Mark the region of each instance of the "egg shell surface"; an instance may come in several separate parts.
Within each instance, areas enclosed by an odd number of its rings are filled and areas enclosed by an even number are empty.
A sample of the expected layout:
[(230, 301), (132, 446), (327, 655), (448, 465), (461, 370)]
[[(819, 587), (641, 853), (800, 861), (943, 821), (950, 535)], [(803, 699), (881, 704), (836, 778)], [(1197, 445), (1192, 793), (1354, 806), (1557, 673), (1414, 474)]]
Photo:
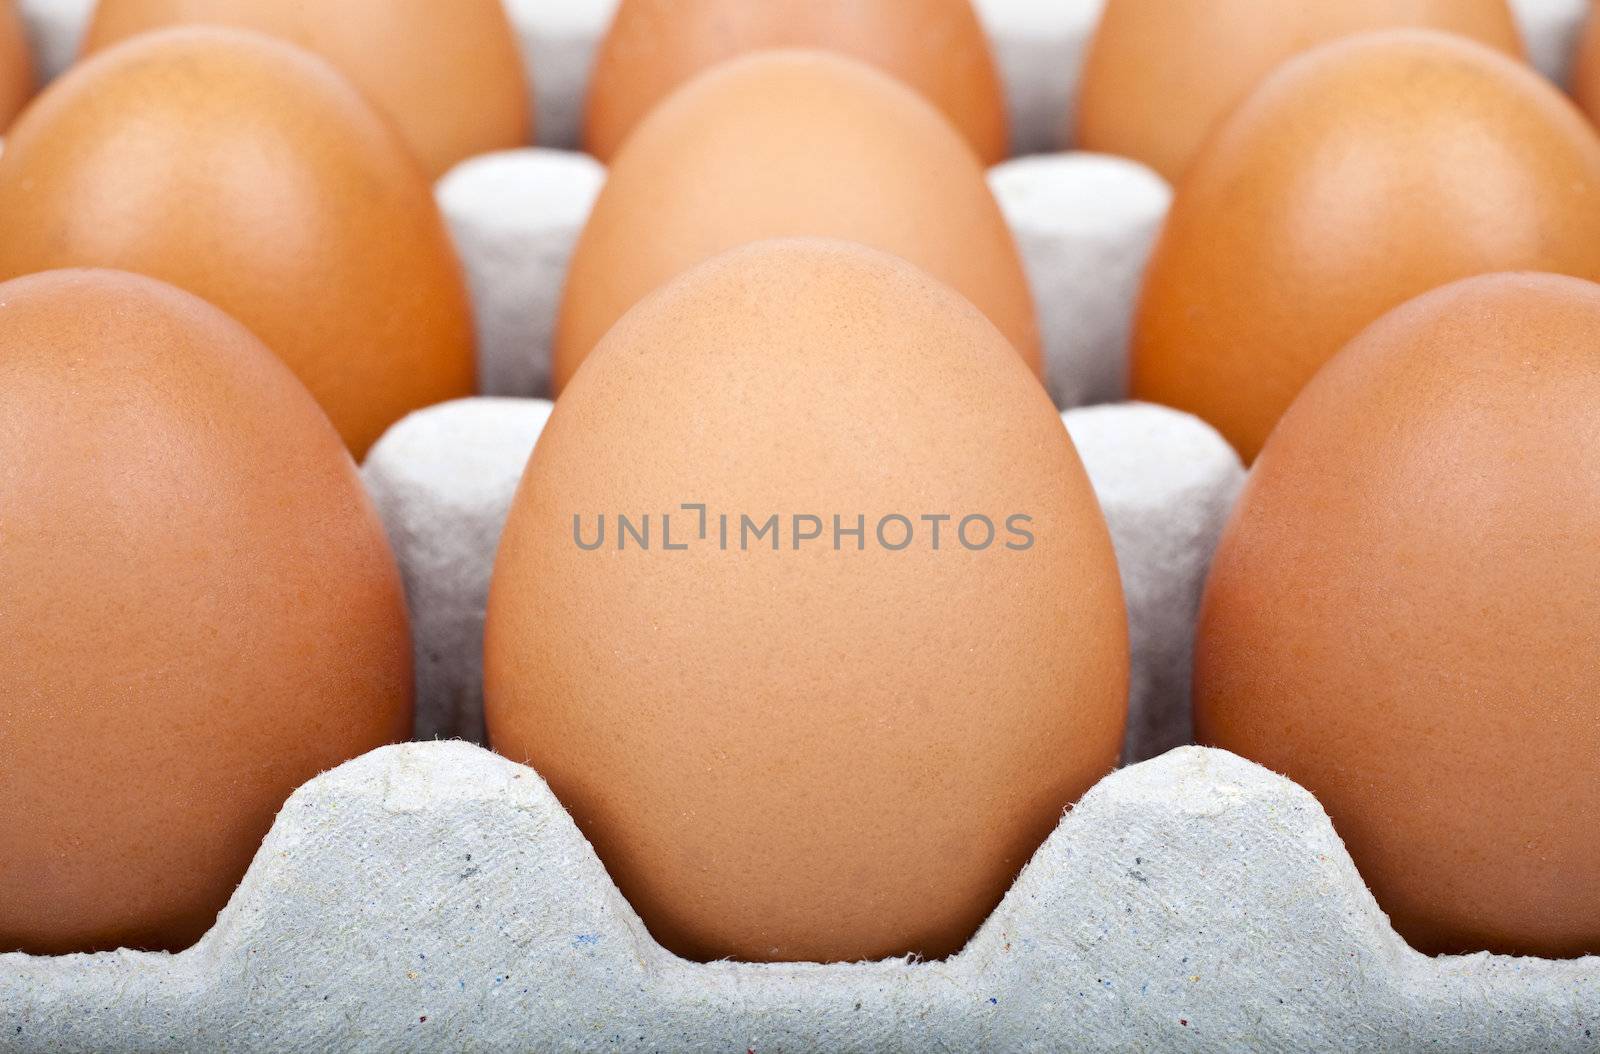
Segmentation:
[(589, 86), (585, 118), (585, 148), (608, 161), (648, 113), (694, 76), (728, 59), (765, 49), (810, 48), (836, 51), (875, 66), (919, 91), (955, 125), (987, 165), (1005, 159), (1009, 134), (1002, 83), (987, 36), (970, 0), (685, 0), (622, 0), (597, 55)]
[(1362, 329), (1388, 310), (1434, 287), (1475, 274), (1524, 269), (1600, 278), (1600, 140), (1572, 103), (1530, 68), (1485, 47), (1445, 33), (1395, 29), (1327, 44), (1282, 66), (1223, 126), (1182, 181), (1148, 267), (1135, 320), (1132, 371), (1134, 397), (1195, 413), (1219, 429), (1248, 461), (1254, 458), (1274, 424), (1316, 370)]
[[(688, 272), (627, 314), (557, 402), (515, 497), (493, 573), (485, 643), (486, 713), (491, 746), (545, 776), (654, 935), (670, 950), (695, 959), (847, 961), (913, 953), (937, 959), (961, 948), (1068, 806), (1116, 764), (1126, 718), (1129, 656), (1125, 607), (1105, 521), (1073, 446), (1045, 392), (995, 327), (960, 296), (899, 259), (849, 243), (801, 238), (743, 246)], [(646, 550), (617, 518), (656, 532)]]
[(1294, 404), (1258, 460), (1213, 564), (1201, 614), (1194, 685), (1198, 736), (1296, 779), (1321, 801), (1377, 899), (1401, 935), (1424, 953), (1490, 952), (1555, 957), (1600, 953), (1600, 681), (1600, 534), (1600, 286), (1565, 276), (1514, 274), (1465, 279), (1411, 301), (1374, 324), (1325, 368)]
[(35, 69), (23, 21), (14, 0), (0, 0), (0, 133), (8, 128), (17, 115), (32, 98), (37, 87)]
[(818, 51), (782, 51), (737, 58), (702, 75), (653, 112), (619, 155), (572, 256), (553, 348), (552, 380), (558, 392), (608, 329), (635, 303), (693, 265), (741, 244), (769, 238), (816, 236), (850, 240), (899, 255), (964, 294), (989, 316), (1036, 371), (1040, 368), (1039, 335), (1032, 296), (1015, 241), (977, 160), (946, 121), (915, 93), (880, 72), (853, 60)]
[(201, 937), (227, 902), (284, 800), (301, 782), (371, 749), (409, 738), (413, 689), (410, 640), (399, 575), (381, 525), (339, 437), (303, 387), (245, 328), (197, 298), (147, 278), (105, 271), (63, 271), (0, 284), (0, 643), (0, 950), (50, 954), (118, 948), (179, 949)]
[(533, 124), (527, 74), (502, 0), (339, 0), (335, 3), (287, 2), (280, 0), (99, 0), (85, 35), (84, 50), (88, 54), (150, 30), (193, 24), (223, 25), (271, 34), (316, 52), (337, 66), (394, 122), (433, 180), (463, 159), (532, 142)]

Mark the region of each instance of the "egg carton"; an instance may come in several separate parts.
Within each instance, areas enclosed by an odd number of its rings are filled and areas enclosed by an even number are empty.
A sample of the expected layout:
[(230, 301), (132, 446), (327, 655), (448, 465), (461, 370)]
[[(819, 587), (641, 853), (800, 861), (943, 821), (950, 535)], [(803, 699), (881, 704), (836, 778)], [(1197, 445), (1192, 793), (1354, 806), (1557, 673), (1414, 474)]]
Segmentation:
[[(495, 547), (521, 469), (548, 415), (549, 342), (566, 261), (605, 175), (593, 158), (535, 148), (470, 160), (439, 183), (438, 196), (464, 259), (480, 328), (480, 397), (430, 408), (395, 426), (362, 470), (399, 556), (413, 615), (418, 681), (417, 734), (425, 741), (376, 751), (309, 782), (291, 797), (219, 922), (197, 946), (178, 955), (130, 952), (48, 958), (0, 954), (0, 1050), (1004, 1050), (1600, 1050), (1600, 958), (1558, 962), (1481, 955), (1430, 960), (1395, 936), (1315, 800), (1292, 783), (1225, 753), (1191, 747), (1188, 683), (1194, 613), (1208, 562), (1244, 474), (1228, 446), (1193, 417), (1125, 403), (1127, 327), (1139, 275), (1171, 195), (1160, 179), (1131, 162), (1076, 153), (1031, 157), (1001, 165), (990, 176), (1039, 299), (1047, 381), (1106, 512), (1128, 600), (1133, 664), (1126, 763), (1069, 812), (965, 951), (945, 961), (841, 965), (689, 964), (657, 946), (536, 773), (482, 750), (481, 620)], [(979, 0), (1009, 82), (1019, 153), (1058, 144), (1097, 0)], [(612, 4), (507, 0), (540, 82), (541, 139), (571, 146), (589, 59)], [(1560, 77), (1584, 0), (1519, 0), (1530, 50), (1545, 71)], [(47, 71), (65, 63), (92, 0), (23, 0)]]
[[(966, 949), (948, 960), (826, 965), (687, 963), (656, 944), (538, 774), (464, 741), (437, 741), (382, 748), (313, 780), (290, 797), (232, 901), (200, 944), (180, 954), (125, 952), (54, 958), (0, 955), (0, 1049), (72, 1051), (261, 1050), (968, 1050), (1281, 1049), (1600, 1050), (1600, 959), (1552, 962), (1485, 955), (1432, 959), (1410, 950), (1390, 929), (1315, 799), (1292, 783), (1227, 753), (1184, 746), (1108, 776), (1067, 814)], [(372, 451), (363, 472), (399, 555), (414, 616), (422, 736), (481, 736), (481, 617), (498, 536), (524, 462), (552, 408), (542, 399), (484, 397), (431, 407), (399, 423)], [(1107, 516), (1128, 597), (1134, 663), (1128, 757), (1139, 759), (1189, 739), (1187, 685), (1194, 607), (1221, 526), (1244, 478), (1238, 460), (1212, 429), (1183, 413), (1135, 403), (1069, 409), (1063, 414)], [(1081, 260), (1088, 248), (1059, 232), (1046, 259)], [(1099, 283), (1101, 268), (1058, 272), (1054, 282)], [(1115, 302), (1117, 296), (1077, 291), (1086, 302)]]
[(218, 924), (192, 949), (177, 955), (125, 952), (55, 959), (0, 956), (0, 1047), (12, 1050), (89, 1051), (836, 1051), (1271, 1050), (1594, 1051), (1600, 1035), (1600, 959), (1554, 962), (1483, 955), (1432, 960), (1409, 949), (1389, 928), (1315, 799), (1292, 783), (1224, 752), (1188, 747), (1105, 778), (1063, 819), (968, 946), (950, 960), (839, 965), (691, 963), (662, 951), (621, 896), (567, 814), (533, 771), (461, 742), (385, 747), (313, 780), (291, 796)]
[[(380, 749), (313, 780), (291, 796), (218, 924), (193, 948), (177, 955), (131, 952), (52, 958), (0, 955), (0, 1048), (67, 1051), (252, 1050), (1123, 1050), (1128, 1049), (1597, 1050), (1600, 1040), (1600, 958), (1555, 962), (1484, 955), (1431, 959), (1409, 949), (1390, 929), (1317, 802), (1293, 783), (1224, 752), (1185, 746), (1106, 777), (1066, 815), (965, 950), (948, 960), (826, 965), (691, 964), (657, 946), (538, 774), (463, 741), (434, 741)], [(445, 404), (408, 417), (376, 446), (363, 471), (399, 553), (415, 615), (422, 724), (471, 735), (480, 730), (478, 647), (484, 596), (498, 535), (524, 461), (552, 408), (544, 400), (478, 398)], [(1176, 411), (1133, 404), (1068, 410), (1064, 415), (1107, 515), (1129, 596), (1136, 690), (1129, 751), (1144, 754), (1165, 737), (1185, 738), (1189, 630), (1202, 576), (1244, 472), (1210, 428)]]
[[(1070, 144), (1073, 106), (1085, 49), (1096, 25), (1104, 0), (973, 0), (989, 35), (1006, 90), (1014, 154), (1019, 155), (1056, 151)], [(583, 101), (594, 54), (619, 0), (504, 0), (534, 83), (534, 105), (540, 145), (573, 150), (579, 144)], [(1578, 32), (1588, 9), (1588, 0), (1510, 0), (1533, 64), (1558, 83), (1565, 84)], [(96, 0), (19, 0), (42, 76), (53, 77), (71, 63)]]

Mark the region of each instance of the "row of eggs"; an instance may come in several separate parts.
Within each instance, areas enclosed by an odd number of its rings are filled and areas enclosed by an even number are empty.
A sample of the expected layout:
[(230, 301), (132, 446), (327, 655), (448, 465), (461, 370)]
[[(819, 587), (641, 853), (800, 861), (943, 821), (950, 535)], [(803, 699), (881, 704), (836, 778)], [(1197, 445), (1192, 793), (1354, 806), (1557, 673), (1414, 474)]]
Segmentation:
[[(849, 238), (902, 255), (954, 286), (984, 309), (1030, 360), (1039, 354), (1032, 306), (1022, 268), (986, 189), (923, 102), (880, 81), (861, 67), (822, 63), (786, 73), (770, 61), (687, 92), (653, 120), (619, 161), (575, 264), (555, 349), (556, 388), (628, 305), (697, 259), (763, 235), (822, 234)], [(1314, 188), (1305, 195), (1304, 214), (1285, 220), (1269, 186), (1243, 207), (1218, 208), (1216, 187), (1233, 185), (1233, 171), (1220, 163), (1186, 181), (1180, 211), (1198, 222), (1170, 228), (1169, 243), (1188, 233), (1188, 244), (1152, 285), (1141, 333), (1150, 335), (1135, 378), (1137, 395), (1195, 411), (1220, 426), (1244, 453), (1252, 455), (1293, 389), (1376, 312), (1447, 277), (1493, 266), (1521, 266), (1584, 274), (1589, 261), (1569, 248), (1584, 241), (1578, 233), (1538, 246), (1551, 216), (1564, 216), (1563, 200), (1509, 233), (1524, 244), (1485, 247), (1477, 226), (1441, 216), (1463, 249), (1399, 274), (1369, 278), (1300, 326), (1309, 350), (1302, 356), (1282, 356), (1271, 374), (1255, 377), (1249, 367), (1277, 331), (1272, 302), (1301, 303), (1298, 285), (1327, 287), (1370, 263), (1349, 251), (1329, 253), (1312, 268), (1291, 266), (1312, 255), (1287, 234), (1311, 227), (1310, 250), (1332, 241), (1322, 214), (1344, 206), (1339, 186)], [(380, 14), (352, 5), (316, 18), (301, 5), (193, 0), (189, 4), (111, 0), (97, 8), (85, 41), (91, 53), (143, 29), (181, 21), (223, 21), (282, 34), (332, 57), (399, 125), (431, 174), (470, 153), (523, 142), (528, 133), (521, 73), (498, 2), (430, 9), (399, 4)], [(1178, 5), (1152, 23), (1148, 5), (1110, 4), (1089, 59), (1079, 120), (1085, 143), (1150, 161), (1171, 176), (1183, 172), (1196, 141), (1231, 100), (1282, 55), (1327, 36), (1392, 23), (1445, 26), (1514, 53), (1520, 46), (1503, 0), (1445, 5), (1384, 1), (1320, 9), (1288, 5), (1268, 22), (1221, 33), (1228, 19)], [(745, 5), (732, 15), (713, 3), (676, 8), (671, 18), (644, 2), (623, 5), (598, 62), (590, 125), (595, 129), (614, 108), (632, 113), (649, 108), (645, 99), (611, 105), (623, 82), (650, 80), (652, 100), (727, 51), (753, 44), (830, 41), (830, 33), (937, 100), (950, 96), (930, 83), (927, 56), (892, 54), (896, 19), (908, 15), (905, 6), (871, 5), (826, 19), (825, 5), (805, 5), (806, 15), (783, 18), (782, 5)], [(432, 330), (419, 333), (409, 386), (389, 385), (364, 408), (341, 407), (305, 330), (270, 316), (257, 289), (236, 290), (232, 301), (218, 289), (197, 288), (264, 334), (327, 405), (358, 456), (403, 411), (456, 395), (472, 382), (460, 326), (461, 292), (440, 275), (438, 236), (395, 220), (409, 244), (432, 250), (388, 285), (366, 292), (438, 305)], [(158, 262), (131, 252), (118, 226), (107, 227), (99, 210), (79, 210), (77, 223), (96, 232), (41, 249), (19, 238), (27, 252), (5, 270), (15, 274), (77, 262), (124, 264), (195, 289), (199, 281), (167, 253)], [(1403, 63), (1390, 62), (1378, 71), (1353, 62), (1298, 90), (1259, 120), (1228, 157), (1268, 150), (1301, 115), (1300, 101), (1316, 91), (1334, 92), (1339, 102), (1322, 109), (1328, 123), (1361, 108), (1368, 124), (1385, 120), (1374, 102), (1348, 99), (1347, 82), (1404, 77)], [(124, 136), (73, 162), (83, 180), (95, 181), (97, 166), (148, 175), (152, 188), (127, 188), (124, 198), (169, 194), (180, 158), (161, 166)], [(350, 244), (352, 255), (377, 251), (370, 231), (321, 216), (338, 201), (310, 199), (279, 211), (205, 217), (251, 231), (285, 219), (334, 226), (332, 244)], [(961, 56), (988, 56), (966, 0), (922, 12)], [(1217, 229), (1237, 227), (1268, 211), (1275, 235), (1260, 254), (1219, 261)], [(337, 189), (372, 177), (352, 158), (299, 158), (298, 183)], [(371, 388), (381, 367), (353, 327), (338, 328), (324, 317), (318, 332), (346, 337), (343, 368)], [(274, 134), (273, 116), (260, 98), (279, 84), (235, 85), (237, 93), (255, 95), (253, 108), (225, 96), (211, 109), (261, 119), (263, 137)], [(1380, 162), (1424, 134), (1407, 107), (1420, 91), (1403, 92), (1388, 116), (1405, 141), (1386, 149), (1364, 142)], [(1469, 138), (1475, 118), (1436, 105), (1456, 86), (1442, 81), (1433, 87), (1440, 137)], [(1262, 183), (1296, 187), (1302, 174), (1315, 178), (1319, 163), (1306, 150), (1288, 159)], [(50, 224), (72, 205), (47, 186), (42, 200), (24, 197), (11, 203)], [(1488, 153), (1459, 160), (1475, 180), (1501, 193), (1513, 173), (1496, 172)], [(1197, 302), (1224, 304), (1233, 290), (1244, 290), (1239, 311), (1211, 312), (1228, 318), (1195, 326), (1185, 312)], [(1562, 183), (1562, 144), (1536, 141), (1498, 144), (1526, 150), (1548, 147), (1544, 178), (1551, 187)], [(1218, 384), (1191, 377), (1190, 359), (1233, 358), (1244, 364), (1232, 371), (1217, 371)], [(134, 76), (94, 78), (79, 94), (105, 98), (109, 78), (122, 94), (146, 94)], [(176, 102), (168, 89), (158, 123), (179, 126), (204, 114)], [(983, 108), (995, 122), (1003, 122), (997, 93), (978, 89), (989, 78), (965, 78), (961, 97), (993, 96)], [(14, 180), (37, 189), (53, 155), (40, 154)], [(1371, 253), (1394, 272), (1408, 266), (1381, 238), (1373, 238)], [(399, 40), (452, 42), (425, 55), (401, 54)], [(1257, 296), (1280, 266), (1288, 272), (1284, 297)], [(76, 111), (53, 122), (74, 121), (85, 140), (103, 130)], [(1384, 216), (1373, 223), (1397, 241), (1416, 233)], [(220, 149), (190, 169), (244, 164)], [(752, 186), (771, 186), (773, 172), (784, 172), (789, 194), (752, 193)], [(1133, 130), (1177, 136), (1170, 148), (1128, 137)], [(1206, 339), (1180, 341), (1163, 322), (1176, 314), (1185, 338), (1194, 328)], [(267, 179), (262, 195), (290, 201), (286, 188)], [(1421, 173), (1411, 180), (1427, 195), (1439, 173)], [(842, 94), (844, 112), (830, 113), (819, 101)], [(1183, 102), (1155, 113), (1147, 95)], [(221, 250), (201, 263), (220, 271), (229, 262)], [(447, 141), (443, 131), (473, 128), (470, 140)], [(183, 249), (193, 232), (177, 229), (168, 240)], [(1213, 274), (1212, 288), (1196, 288), (1189, 276)], [(1217, 36), (1179, 47), (1203, 27)], [(235, 255), (262, 252), (245, 237)], [(346, 311), (366, 307), (367, 299), (354, 295)], [(1392, 195), (1398, 188), (1380, 183), (1372, 192)], [(36, 121), (19, 130), (25, 147)], [(1543, 184), (1525, 188), (1534, 197), (1549, 189)], [(415, 224), (416, 207), (398, 208)], [(1468, 70), (1466, 91), (1482, 71)], [(1549, 122), (1524, 121), (1531, 133)], [(918, 171), (938, 174), (935, 179), (912, 179)], [(111, 200), (105, 212), (126, 212)], [(983, 138), (967, 127), (969, 144)]]
[[(708, 69), (648, 113), (648, 98), (738, 49), (759, 4), (706, 19), (625, 3), (596, 73), (590, 138), (613, 155), (612, 175), (574, 256), (556, 345), (559, 401), (508, 522), (487, 619), (486, 697), (492, 742), (548, 779), (659, 940), (688, 956), (827, 960), (958, 949), (1061, 812), (1114, 763), (1125, 709), (1128, 642), (1115, 564), (1092, 491), (1041, 388), (1032, 307), (1014, 247), (982, 178), (990, 66), (966, 4), (876, 5), (882, 27), (915, 5), (948, 29), (935, 84), (902, 67), (912, 35), (886, 30), (871, 65), (813, 51), (764, 52)], [(1202, 113), (1160, 148), (1114, 138), (1161, 124), (1116, 90), (1153, 71), (1180, 78), (1168, 96), (1200, 105), (1191, 59), (1182, 10), (1155, 24), (1113, 1), (1088, 65), (1083, 133), (1182, 176), (1136, 325), (1135, 390), (1204, 415), (1259, 464), (1218, 559), (1202, 620), (1195, 697), (1201, 736), (1290, 773), (1320, 795), (1395, 925), (1420, 948), (1574, 954), (1599, 947), (1592, 826), (1600, 716), (1583, 694), (1594, 656), (1594, 445), (1596, 288), (1575, 278), (1500, 276), (1443, 287), (1369, 328), (1296, 400), (1316, 369), (1391, 307), (1468, 274), (1527, 269), (1594, 277), (1600, 144), (1571, 104), (1512, 59), (1460, 38), (1405, 31), (1329, 44), (1271, 74), (1198, 151)], [(317, 402), (357, 455), (405, 411), (470, 391), (472, 335), (456, 265), (421, 172), (502, 140), (444, 147), (404, 119), (398, 136), (329, 65), (263, 37), (191, 28), (112, 46), (53, 86), (15, 127), (0, 165), (0, 276), (96, 265), (152, 276), (57, 270), (0, 287), (0, 426), (27, 457), (0, 474), (4, 533), (6, 798), (0, 824), (18, 839), (0, 874), (0, 945), (38, 951), (188, 944), (211, 923), (288, 790), (321, 768), (408, 733), (411, 687), (404, 601), (381, 533)], [(572, 521), (698, 503), (765, 516), (1027, 517), (1031, 547), (781, 545), (585, 549)], [(1441, 25), (1516, 51), (1501, 4), (1368, 4), (1334, 27), (1289, 4), (1269, 62), (1327, 35), (1391, 24)], [(390, 99), (337, 49), (432, 43), (440, 53), (503, 54), (462, 26), (391, 26), (370, 10), (359, 26), (309, 40), (394, 115), (439, 115), (448, 91)], [(769, 5), (805, 31), (755, 44), (880, 39), (823, 4)], [(105, 1), (90, 43), (205, 11)], [(294, 5), (233, 4), (256, 29)], [(667, 73), (646, 69), (676, 28), (685, 35)], [(606, 78), (617, 78), (618, 123), (602, 132)]]

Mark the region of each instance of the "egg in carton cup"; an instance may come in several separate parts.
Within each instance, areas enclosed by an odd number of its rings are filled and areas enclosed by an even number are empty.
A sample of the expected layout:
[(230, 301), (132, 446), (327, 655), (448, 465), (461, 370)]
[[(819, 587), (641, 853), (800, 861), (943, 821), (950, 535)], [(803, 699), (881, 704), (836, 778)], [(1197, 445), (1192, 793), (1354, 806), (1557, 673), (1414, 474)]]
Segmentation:
[[(644, 928), (566, 812), (534, 772), (464, 742), (421, 742), (378, 750), (311, 781), (291, 797), (230, 904), (200, 944), (180, 954), (122, 952), (55, 959), (0, 955), (0, 1048), (63, 1049), (591, 1048), (600, 1043), (624, 1049), (1114, 1049), (1179, 1045), (1222, 1050), (1253, 1042), (1305, 1049), (1594, 1050), (1600, 1031), (1600, 960), (1545, 961), (1484, 955), (1431, 959), (1410, 950), (1390, 928), (1315, 800), (1290, 782), (1223, 752), (1180, 746), (1192, 737), (1187, 697), (1195, 606), (1220, 530), (1244, 477), (1235, 455), (1211, 429), (1183, 413), (1116, 401), (1126, 396), (1127, 323), (1138, 275), (1170, 197), (1164, 184), (1140, 165), (1086, 154), (1013, 161), (990, 174), (1039, 302), (1045, 377), (1106, 515), (1127, 600), (1133, 666), (1125, 770), (1107, 777), (1068, 813), (964, 951), (947, 960), (824, 965), (692, 963), (667, 953)], [(463, 256), (479, 324), (479, 381), (486, 396), (424, 409), (398, 424), (374, 448), (362, 472), (398, 555), (412, 613), (418, 684), (417, 737), (482, 740), (482, 621), (495, 549), (524, 464), (550, 413), (548, 350), (562, 274), (605, 172), (584, 156), (532, 149), (472, 159), (441, 181), (437, 194)], [(1065, 91), (1098, 5), (986, 0), (980, 3), (1008, 78), (1016, 146), (1046, 148), (1072, 106)], [(540, 140), (571, 146), (588, 63), (611, 7), (511, 0), (509, 10), (537, 70)], [(1519, 0), (1524, 35), (1540, 68), (1558, 75), (1582, 5), (1571, 0)], [(24, 2), (47, 69), (62, 66), (89, 5), (77, 0)]]
[[(1133, 655), (1128, 761), (1160, 756), (1107, 777), (1068, 813), (970, 943), (952, 959), (828, 965), (693, 963), (667, 953), (653, 939), (538, 774), (463, 741), (423, 742), (378, 750), (311, 781), (289, 800), (230, 904), (200, 944), (176, 955), (127, 951), (56, 959), (0, 955), (0, 1033), (19, 1050), (400, 1048), (647, 1049), (867, 1050), (1188, 1047), (1223, 1050), (1251, 1041), (1305, 1049), (1589, 1049), (1600, 1022), (1600, 960), (1553, 962), (1484, 955), (1430, 960), (1394, 935), (1316, 801), (1290, 782), (1223, 752), (1174, 745), (1187, 741), (1192, 614), (1217, 537), (1244, 476), (1236, 457), (1212, 430), (1189, 416), (1151, 406), (1107, 404), (1063, 413), (1108, 521), (1127, 597)], [(481, 619), (501, 525), (550, 403), (528, 397), (468, 399), (419, 412), (393, 428), (368, 457), (363, 475), (394, 544), (414, 614), (420, 737), (481, 737)], [(477, 221), (548, 232), (549, 256), (559, 259), (581, 225), (595, 170), (531, 152), (482, 162), (540, 176), (545, 160), (576, 188), (547, 219), (483, 205)], [(497, 265), (487, 255), (473, 264), (475, 289), (529, 282), (527, 260)], [(1103, 230), (1076, 246), (1071, 229), (1032, 239), (1018, 225), (1019, 244), (1050, 244), (1063, 260), (1103, 251)], [(1085, 390), (1115, 371), (1116, 342), (1100, 359), (1080, 356)], [(1095, 159), (1033, 163), (1094, 182), (1107, 174)], [(1064, 268), (1049, 281), (1101, 282), (1115, 268)], [(1081, 302), (1130, 305), (1125, 291), (1079, 289)], [(1136, 264), (1149, 222), (1134, 225), (1123, 250)], [(540, 303), (554, 305), (562, 266), (550, 265)], [(486, 368), (504, 375), (539, 372), (525, 363)], [(458, 239), (463, 218), (441, 187)], [(1034, 190), (1005, 208), (1026, 215)]]

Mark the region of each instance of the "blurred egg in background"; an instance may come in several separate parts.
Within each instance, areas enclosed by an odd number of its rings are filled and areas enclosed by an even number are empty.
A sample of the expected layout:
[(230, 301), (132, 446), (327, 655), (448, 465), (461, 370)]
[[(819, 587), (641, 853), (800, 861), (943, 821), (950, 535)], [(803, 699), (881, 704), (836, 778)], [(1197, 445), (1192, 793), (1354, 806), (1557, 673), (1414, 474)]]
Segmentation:
[(1077, 144), (1087, 150), (1124, 155), (1149, 165), (1171, 181), (1181, 177), (1209, 133), (1280, 63), (1321, 43), (1367, 31), (1405, 27), (1430, 28), (1458, 33), (1519, 58), (1523, 56), (1523, 42), (1505, 0), (1107, 0), (1084, 62), (1075, 117)]
[(701, 71), (747, 52), (772, 48), (813, 48), (840, 52), (872, 65), (912, 86), (948, 117), (987, 165), (1004, 159), (1009, 137), (1003, 90), (985, 31), (968, 0), (667, 0), (622, 0), (598, 51), (588, 89), (584, 146), (607, 162), (648, 112)]
[(1573, 97), (1592, 121), (1600, 122), (1600, 13), (1591, 3), (1589, 13), (1580, 36), (1571, 74)]
[(5, 132), (17, 115), (33, 96), (37, 86), (35, 67), (23, 22), (14, 0), (0, 0), (0, 135)]
[(204, 26), (145, 33), (80, 64), (51, 86), (13, 128), (0, 161), (0, 279), (61, 267), (109, 266), (161, 278), (208, 300), (240, 320), (282, 358), (315, 395), (358, 458), (391, 424), (414, 409), (470, 393), (475, 382), (471, 317), (461, 269), (427, 182), (397, 135), (334, 68), (307, 51), (254, 33)]
[(1430, 292), (1385, 315), (1336, 357), (1301, 394), (1263, 450), (1216, 555), (1201, 614), (1194, 686), (1198, 737), (1287, 775), (1318, 796), (1383, 910), (1403, 937), (1426, 954), (1480, 952), (1561, 957), (1600, 953), (1600, 781), (1595, 780), (1600, 731), (1595, 673), (1600, 667), (1600, 417), (1600, 286), (1572, 277), (1516, 274), (1475, 277)]
[(527, 74), (502, 0), (339, 0), (329, 3), (276, 0), (98, 0), (83, 46), (88, 55), (135, 35), (160, 28), (200, 24), (223, 25), (271, 34), (320, 54), (343, 72), (397, 126), (431, 178), (437, 178), (458, 162), (489, 151), (514, 148), (532, 142), (533, 129)]
[(558, 392), (610, 326), (641, 298), (695, 264), (744, 243), (774, 237), (817, 236), (851, 240), (901, 256), (967, 296), (1001, 329), (1031, 369), (1040, 370), (1039, 336), (1031, 292), (1015, 242), (976, 158), (937, 111), (904, 85), (860, 62), (818, 51), (769, 51), (733, 60), (692, 81), (651, 115), (620, 152), (580, 239), (567, 276), (554, 344), (552, 379)]

